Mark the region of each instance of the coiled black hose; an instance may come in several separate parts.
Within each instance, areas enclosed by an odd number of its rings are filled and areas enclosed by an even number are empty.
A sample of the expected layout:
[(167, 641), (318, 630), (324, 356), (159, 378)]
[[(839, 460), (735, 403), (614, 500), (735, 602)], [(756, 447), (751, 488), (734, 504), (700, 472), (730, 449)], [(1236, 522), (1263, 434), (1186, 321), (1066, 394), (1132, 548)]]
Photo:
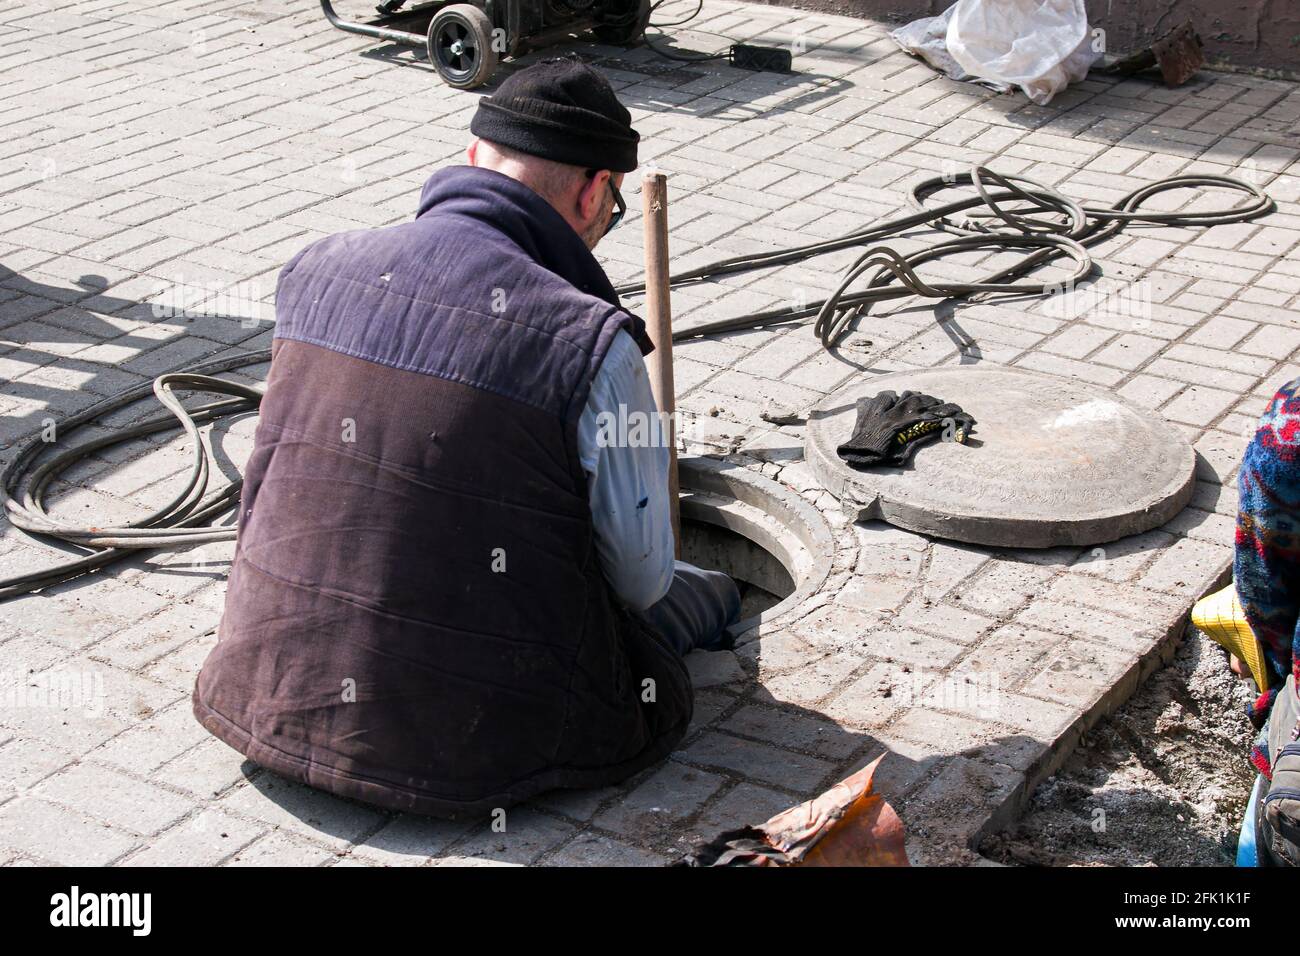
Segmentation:
[[(1247, 220), (1273, 210), (1273, 201), (1258, 187), (1223, 175), (1174, 176), (1132, 191), (1114, 207), (1083, 206), (1034, 180), (975, 167), (967, 174), (926, 179), (913, 187), (909, 198), (917, 212), (880, 222), (832, 240), (781, 250), (726, 259), (672, 276), (673, 286), (798, 262), (841, 249), (868, 245), (829, 298), (805, 307), (774, 310), (715, 321), (673, 334), (675, 340), (788, 322), (815, 316), (814, 329), (825, 347), (831, 348), (878, 302), (911, 294), (931, 298), (965, 297), (990, 293), (1048, 294), (1061, 284), (1016, 281), (1041, 264), (1068, 256), (1076, 265), (1070, 281), (1079, 281), (1093, 270), (1087, 247), (1108, 238), (1133, 221), (1171, 225), (1210, 225)], [(181, 548), (202, 543), (235, 539), (235, 527), (211, 527), (209, 523), (237, 507), (242, 481), (231, 481), (209, 494), (210, 465), (197, 425), (256, 409), (263, 394), (258, 389), (212, 376), (270, 360), (269, 349), (209, 361), (108, 398), (56, 424), (54, 442), (34, 436), (0, 473), (0, 495), (11, 524), (22, 530), (89, 550), (84, 556), (0, 581), (0, 599), (50, 586), (111, 563), (135, 550)], [(144, 518), (121, 527), (83, 526), (54, 519), (42, 501), (49, 484), (73, 464), (106, 447), (177, 427), (187, 432), (194, 461), (182, 488), (168, 504)], [(921, 279), (915, 267), (955, 253), (981, 249), (1028, 251), (1020, 261), (977, 282), (934, 281)], [(1151, 197), (1169, 189), (1223, 187), (1248, 193), (1250, 201), (1227, 210), (1148, 212), (1139, 207)], [(80, 428), (153, 393), (169, 412), (99, 439), (68, 447), (68, 438)], [(925, 224), (956, 236), (905, 256), (877, 241)], [(962, 185), (974, 186), (977, 194), (927, 209), (924, 201), (936, 191)], [(228, 395), (227, 399), (186, 409), (174, 392), (178, 389)], [(989, 223), (952, 217), (980, 206)], [(619, 288), (626, 295), (644, 290), (643, 283)]]
[[(257, 408), (262, 396), (261, 390), (212, 376), (218, 373), (269, 361), (271, 350), (260, 350), (202, 363), (184, 372), (168, 374), (104, 400), (56, 424), (52, 443), (40, 435), (29, 440), (0, 474), (0, 492), (9, 521), (18, 529), (93, 550), (84, 556), (0, 581), (0, 600), (71, 579), (141, 549), (171, 549), (235, 538), (235, 527), (211, 527), (208, 523), (237, 507), (242, 481), (232, 481), (208, 494), (210, 464), (197, 425)], [(193, 464), (182, 488), (169, 503), (146, 517), (121, 527), (85, 526), (57, 520), (46, 511), (43, 499), (48, 485), (70, 466), (107, 447), (178, 427), (185, 431), (192, 446)], [(153, 393), (169, 412), (101, 438), (66, 447), (70, 435), (101, 418)], [(177, 388), (234, 396), (186, 409), (174, 392)]]
[[(1115, 207), (1081, 205), (1053, 189), (1022, 176), (1004, 175), (976, 165), (968, 173), (927, 178), (912, 187), (909, 198), (915, 212), (872, 224), (838, 238), (770, 252), (733, 257), (673, 275), (669, 281), (674, 287), (753, 270), (788, 265), (854, 246), (868, 246), (830, 297), (812, 304), (743, 315), (700, 324), (674, 333), (674, 340), (781, 324), (815, 316), (814, 330), (825, 348), (837, 346), (856, 319), (866, 317), (876, 302), (911, 295), (935, 298), (961, 298), (990, 293), (1047, 295), (1062, 287), (1063, 282), (1016, 281), (1042, 264), (1068, 256), (1076, 267), (1065, 283), (1078, 282), (1090, 274), (1093, 267), (1087, 248), (1114, 235), (1131, 221), (1165, 225), (1211, 225), (1249, 220), (1272, 211), (1275, 203), (1259, 187), (1231, 177), (1207, 174), (1169, 177), (1127, 193)], [(926, 282), (916, 274), (916, 266), (957, 253), (979, 250), (1030, 249), (1017, 263), (975, 282)], [(1171, 189), (1220, 187), (1248, 193), (1250, 200), (1227, 210), (1146, 212), (1139, 207), (1153, 196)], [(875, 242), (920, 226), (930, 226), (957, 236), (907, 255)], [(938, 191), (959, 186), (973, 186), (977, 193), (928, 209), (924, 201)], [(621, 295), (644, 291), (644, 282), (619, 286)], [(983, 207), (979, 218), (953, 218), (976, 207)], [(1003, 203), (1016, 202), (1014, 210)]]

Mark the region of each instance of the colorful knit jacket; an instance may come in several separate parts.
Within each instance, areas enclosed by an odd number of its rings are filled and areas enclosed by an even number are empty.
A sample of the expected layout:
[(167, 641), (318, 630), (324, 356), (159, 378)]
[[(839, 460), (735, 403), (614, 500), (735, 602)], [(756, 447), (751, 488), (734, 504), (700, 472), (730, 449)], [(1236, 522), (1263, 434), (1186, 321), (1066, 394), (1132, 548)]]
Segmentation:
[[(1300, 534), (1300, 378), (1283, 385), (1270, 402), (1245, 453), (1238, 477), (1239, 505), (1235, 544), (1234, 577), (1239, 597), (1253, 631), (1262, 644), (1270, 681), (1247, 711), (1256, 729), (1264, 727), (1276, 696), (1293, 669), (1300, 685)], [(1251, 762), (1271, 780), (1271, 768), (1265, 733), (1261, 733), (1252, 750)]]

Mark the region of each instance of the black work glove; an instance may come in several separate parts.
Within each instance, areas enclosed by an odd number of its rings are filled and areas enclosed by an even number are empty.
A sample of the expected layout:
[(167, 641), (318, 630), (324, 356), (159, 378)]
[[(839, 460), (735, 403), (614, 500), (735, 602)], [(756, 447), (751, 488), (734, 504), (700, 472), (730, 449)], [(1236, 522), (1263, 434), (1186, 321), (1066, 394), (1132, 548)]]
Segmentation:
[(886, 391), (869, 398), (858, 399), (857, 416), (851, 438), (836, 449), (840, 457), (854, 467), (860, 468), (881, 465), (897, 466), (906, 462), (919, 445), (934, 440), (946, 432), (953, 441), (964, 442), (976, 421), (956, 404), (916, 392), (906, 391), (900, 396), (892, 391)]

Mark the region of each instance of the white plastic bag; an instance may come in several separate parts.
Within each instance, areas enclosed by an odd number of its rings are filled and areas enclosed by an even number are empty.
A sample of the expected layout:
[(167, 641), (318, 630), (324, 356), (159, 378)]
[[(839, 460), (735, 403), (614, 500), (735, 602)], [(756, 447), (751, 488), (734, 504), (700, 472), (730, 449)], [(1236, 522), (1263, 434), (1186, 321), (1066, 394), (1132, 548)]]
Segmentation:
[(1010, 89), (1009, 84), (976, 78), (960, 67), (948, 52), (946, 38), (953, 12), (956, 8), (955, 4), (937, 16), (915, 20), (891, 32), (890, 36), (904, 51), (920, 57), (932, 67), (943, 73), (950, 79), (961, 81), (976, 80), (1000, 92)]
[(950, 16), (945, 41), (948, 54), (960, 68), (973, 77), (1020, 87), (1032, 101), (1042, 106), (1071, 82), (1082, 80), (1100, 53), (1093, 49), (1083, 0), (960, 0), (945, 14)]

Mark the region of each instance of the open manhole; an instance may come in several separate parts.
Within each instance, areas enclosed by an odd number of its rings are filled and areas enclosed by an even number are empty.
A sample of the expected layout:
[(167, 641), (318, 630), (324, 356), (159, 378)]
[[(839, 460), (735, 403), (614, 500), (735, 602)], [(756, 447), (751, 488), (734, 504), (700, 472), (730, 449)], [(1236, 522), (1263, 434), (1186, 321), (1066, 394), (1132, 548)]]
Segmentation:
[(778, 624), (821, 587), (830, 573), (835, 543), (822, 515), (794, 492), (746, 468), (704, 457), (682, 459), (679, 465), (683, 560), (704, 568), (724, 571), (737, 581), (742, 597), (741, 621), (732, 628), (740, 645), (761, 636), (764, 629)]
[(793, 576), (774, 554), (730, 528), (684, 517), (681, 523), (682, 559), (701, 568), (725, 571), (736, 583), (742, 597), (741, 620), (752, 618), (776, 606), (795, 592), (796, 588)]

